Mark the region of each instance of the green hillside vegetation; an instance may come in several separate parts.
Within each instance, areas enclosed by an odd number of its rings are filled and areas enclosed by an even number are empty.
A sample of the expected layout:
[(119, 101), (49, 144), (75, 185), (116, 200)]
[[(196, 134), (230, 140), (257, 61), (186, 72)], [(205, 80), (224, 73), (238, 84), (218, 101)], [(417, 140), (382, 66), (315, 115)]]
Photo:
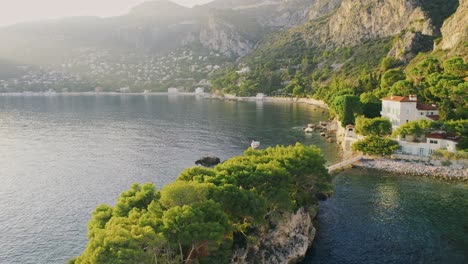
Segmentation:
[[(411, 63), (406, 68), (385, 57), (377, 63), (359, 66), (359, 62), (353, 62), (354, 68), (343, 66), (337, 71), (318, 69), (306, 56), (302, 59), (301, 63), (293, 67), (285, 67), (281, 70), (271, 70), (271, 64), (260, 64), (246, 75), (239, 75), (230, 70), (222, 76), (213, 81), (214, 88), (227, 93), (233, 93), (243, 96), (251, 96), (258, 92), (274, 95), (280, 94), (289, 96), (304, 97), (312, 97), (324, 100), (336, 114), (347, 113), (349, 109), (343, 109), (342, 105), (335, 103), (337, 98), (345, 96), (359, 96), (362, 106), (355, 105), (352, 110), (355, 115), (362, 113), (368, 117), (377, 117), (381, 108), (380, 103), (380, 98), (392, 95), (404, 95), (415, 94), (423, 101), (429, 104), (435, 104), (440, 108), (441, 120), (464, 119), (468, 117), (468, 103), (466, 99), (468, 84), (465, 80), (468, 72), (468, 64), (460, 57), (454, 57), (443, 60), (428, 55), (421, 59), (417, 56), (418, 63)], [(354, 123), (353, 118), (344, 118), (344, 124)], [(339, 49), (336, 53), (325, 53), (343, 56), (343, 49)], [(284, 87), (276, 90), (285, 81), (290, 81)], [(368, 61), (359, 54), (358, 58), (363, 61)], [(331, 77), (324, 79), (324, 74)], [(349, 53), (353, 53), (352, 48)]]
[(330, 193), (332, 189), (331, 178), (324, 165), (325, 161), (319, 149), (314, 146), (305, 146), (297, 144), (294, 146), (269, 148), (265, 150), (247, 149), (243, 156), (235, 157), (228, 160), (212, 169), (193, 167), (182, 172), (175, 182), (159, 190), (152, 184), (133, 184), (131, 189), (121, 194), (115, 206), (101, 205), (96, 208), (88, 225), (88, 243), (82, 255), (68, 262), (71, 263), (228, 263), (234, 247), (255, 246), (259, 237), (276, 224), (284, 214), (290, 213), (304, 206), (310, 210), (316, 210), (317, 202), (315, 196), (317, 192)]

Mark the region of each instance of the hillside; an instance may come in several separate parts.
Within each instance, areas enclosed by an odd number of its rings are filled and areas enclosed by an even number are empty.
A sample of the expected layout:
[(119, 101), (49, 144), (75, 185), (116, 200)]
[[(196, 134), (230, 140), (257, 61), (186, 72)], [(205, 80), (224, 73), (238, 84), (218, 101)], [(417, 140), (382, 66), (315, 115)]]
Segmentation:
[[(214, 71), (241, 56), (248, 54), (263, 36), (304, 20), (304, 15), (289, 19), (291, 13), (303, 8), (308, 0), (280, 1), (273, 4), (257, 5), (250, 2), (232, 2), (227, 8), (221, 0), (213, 2), (209, 5), (186, 8), (165, 0), (144, 3), (134, 8), (126, 15), (110, 18), (80, 17), (34, 23), (25, 23), (0, 29), (0, 38), (8, 41), (0, 42), (0, 58), (19, 65), (28, 71), (21, 73), (26, 78), (14, 79), (10, 74), (4, 78), (0, 87), (1, 91), (46, 90), (50, 89), (63, 90), (91, 90), (98, 86), (111, 90), (128, 85), (133, 91), (152, 90), (164, 90), (170, 86), (180, 86), (190, 90), (201, 81), (206, 82)], [(284, 17), (280, 20), (270, 21), (271, 12), (275, 12), (275, 17)], [(216, 5), (224, 7), (218, 9)]]
[[(463, 3), (454, 14), (459, 5), (457, 1), (382, 1), (371, 0), (359, 1), (345, 0), (343, 1), (316, 1), (315, 5), (327, 6), (319, 15), (311, 16), (307, 22), (267, 36), (261, 40), (253, 51), (243, 58), (240, 64), (247, 65), (252, 69), (258, 69), (245, 76), (236, 76), (228, 71), (215, 80), (215, 89), (230, 93), (251, 94), (257, 91), (268, 93), (293, 93), (294, 85), (301, 86), (301, 94), (310, 93), (334, 79), (339, 79), (354, 86), (359, 84), (361, 75), (374, 74), (373, 89), (378, 88), (379, 78), (389, 66), (381, 67), (382, 61), (393, 66), (403, 66), (408, 64), (420, 53), (428, 54), (433, 51), (434, 43), (441, 40), (441, 30), (444, 35), (442, 46), (446, 45), (447, 39), (451, 36), (461, 40), (466, 38), (466, 27), (459, 25), (466, 25), (462, 20), (466, 11)], [(462, 55), (466, 56), (463, 46), (458, 40), (458, 52), (454, 53), (450, 47), (442, 53)], [(254, 82), (267, 84), (258, 89), (251, 88)], [(450, 17), (442, 28), (441, 22)]]
[[(157, 0), (134, 7), (127, 15), (109, 18), (82, 17), (36, 23), (26, 23), (0, 29), (0, 38), (9, 40), (0, 42), (0, 59), (9, 62), (9, 74), (4, 74), (0, 86), (0, 91), (46, 90), (50, 89), (61, 90), (87, 91), (99, 86), (109, 91), (128, 86), (134, 91), (151, 90), (163, 90), (171, 86), (192, 90), (200, 84), (208, 85), (208, 80), (214, 80), (214, 89), (245, 95), (251, 95), (257, 92), (274, 93), (292, 93), (291, 82), (302, 86), (303, 93), (310, 93), (338, 78), (353, 85), (359, 84), (359, 75), (373, 73), (377, 79), (383, 73), (380, 66), (383, 58), (395, 65), (407, 65), (420, 53), (432, 52), (435, 41), (438, 54), (460, 55), (466, 59), (466, 25), (466, 0), (459, 5), (458, 1), (426, 0), (385, 1), (369, 0), (356, 1), (348, 0), (245, 0), (239, 1), (217, 0), (205, 5), (187, 8), (165, 0)], [(253, 70), (246, 76), (235, 76), (234, 72), (247, 65)]]

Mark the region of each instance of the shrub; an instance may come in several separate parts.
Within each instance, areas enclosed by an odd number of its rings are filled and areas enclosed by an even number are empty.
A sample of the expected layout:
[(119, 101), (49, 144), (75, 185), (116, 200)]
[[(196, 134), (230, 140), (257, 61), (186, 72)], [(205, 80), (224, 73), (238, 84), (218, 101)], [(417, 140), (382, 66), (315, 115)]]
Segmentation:
[(397, 141), (392, 140), (388, 138), (383, 138), (376, 136), (369, 136), (362, 140), (355, 142), (352, 146), (352, 151), (360, 151), (365, 154), (376, 155), (390, 155), (394, 153), (399, 147), (399, 145)]

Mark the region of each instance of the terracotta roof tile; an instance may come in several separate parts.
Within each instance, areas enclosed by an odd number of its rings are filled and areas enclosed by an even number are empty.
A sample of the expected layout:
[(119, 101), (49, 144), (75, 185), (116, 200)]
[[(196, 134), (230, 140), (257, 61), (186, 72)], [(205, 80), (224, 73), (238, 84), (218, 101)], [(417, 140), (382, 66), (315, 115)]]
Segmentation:
[(456, 142), (459, 141), (460, 137), (458, 134), (449, 132), (444, 132), (440, 131), (442, 132), (434, 132), (426, 135), (426, 138), (439, 139), (444, 139), (454, 141)]
[(405, 102), (416, 102), (409, 99), (411, 98), (404, 96), (389, 96), (391, 97), (386, 97), (381, 99), (381, 100), (386, 101)]
[(418, 102), (416, 108), (419, 110), (438, 110), (438, 108), (437, 107), (433, 105), (429, 105)]

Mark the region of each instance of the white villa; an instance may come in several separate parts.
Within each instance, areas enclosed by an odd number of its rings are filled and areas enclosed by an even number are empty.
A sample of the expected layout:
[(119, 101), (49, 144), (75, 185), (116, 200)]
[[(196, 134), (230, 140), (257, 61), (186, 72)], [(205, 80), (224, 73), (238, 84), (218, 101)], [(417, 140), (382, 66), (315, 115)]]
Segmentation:
[[(434, 105), (430, 105), (424, 104), (418, 101), (416, 95), (407, 96), (393, 96), (382, 98), (382, 107), (381, 116), (387, 118), (391, 121), (393, 130), (394, 130), (405, 123), (412, 121), (417, 121), (423, 119), (435, 121), (439, 120), (439, 113), (438, 108)], [(397, 140), (400, 145), (400, 153), (417, 156), (430, 156), (437, 149), (445, 149), (451, 152), (455, 152), (459, 137), (458, 135), (452, 133), (448, 133), (444, 131), (436, 131), (416, 139), (414, 136), (407, 136), (404, 138), (398, 138)]]
[(404, 140), (398, 140), (401, 148), (400, 149), (401, 154), (404, 154), (423, 157), (432, 155), (435, 149), (444, 149), (450, 152), (456, 152), (456, 146), (459, 140), (459, 136), (452, 133), (448, 133), (444, 131), (436, 131), (432, 133), (425, 136), (423, 142), (415, 142)]
[(430, 105), (424, 104), (418, 101), (416, 95), (411, 95), (407, 97), (405, 96), (393, 96), (382, 98), (382, 107), (381, 116), (389, 119), (392, 124), (392, 129), (395, 129), (405, 123), (412, 121), (417, 121), (421, 119), (427, 119), (435, 121), (439, 120), (439, 115), (438, 108), (434, 105)]

